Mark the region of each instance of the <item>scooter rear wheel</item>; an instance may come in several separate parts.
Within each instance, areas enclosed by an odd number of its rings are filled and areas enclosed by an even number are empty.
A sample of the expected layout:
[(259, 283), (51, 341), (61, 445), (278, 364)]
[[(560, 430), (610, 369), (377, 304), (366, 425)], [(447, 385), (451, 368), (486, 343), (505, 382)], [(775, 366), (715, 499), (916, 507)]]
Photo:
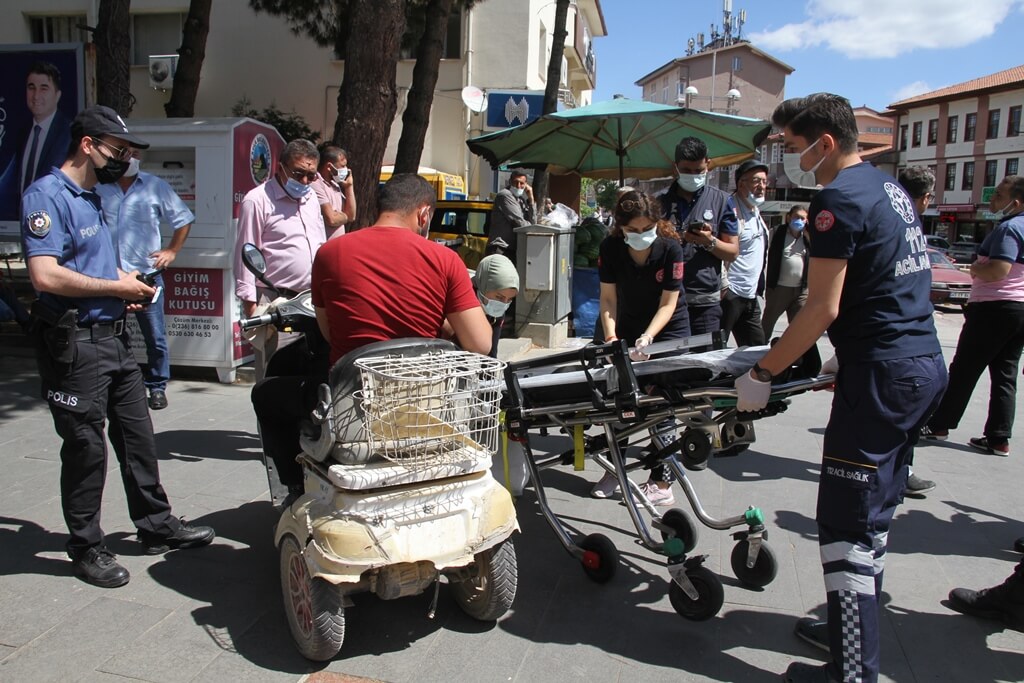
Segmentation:
[(493, 621), (504, 615), (511, 607), (515, 597), (518, 578), (516, 553), (511, 539), (507, 539), (501, 543), (476, 555), (475, 560), (477, 574), (474, 578), (451, 583), (451, 589), (458, 605), (468, 616), (481, 621)]
[(280, 545), (280, 577), (285, 611), (290, 631), (298, 649), (303, 656), (313, 661), (327, 661), (336, 656), (342, 646), (345, 628), (343, 597), (339, 589), (326, 581), (310, 575), (298, 541), (290, 534), (282, 538)]

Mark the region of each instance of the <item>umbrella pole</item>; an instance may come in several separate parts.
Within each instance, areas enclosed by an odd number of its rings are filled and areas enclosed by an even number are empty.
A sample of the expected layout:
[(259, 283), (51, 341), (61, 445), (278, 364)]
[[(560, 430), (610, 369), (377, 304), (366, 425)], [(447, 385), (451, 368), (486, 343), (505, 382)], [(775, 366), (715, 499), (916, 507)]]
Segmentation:
[(622, 125), (621, 118), (617, 119), (618, 137), (618, 144), (616, 152), (618, 157), (619, 165), (619, 187), (621, 188), (624, 183), (624, 151), (622, 147)]

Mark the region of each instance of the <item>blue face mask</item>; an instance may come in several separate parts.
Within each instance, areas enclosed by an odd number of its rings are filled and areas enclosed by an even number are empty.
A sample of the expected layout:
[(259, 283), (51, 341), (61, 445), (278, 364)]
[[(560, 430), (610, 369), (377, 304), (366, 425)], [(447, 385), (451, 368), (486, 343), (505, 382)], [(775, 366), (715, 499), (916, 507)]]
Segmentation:
[(479, 298), (485, 313), (492, 318), (502, 318), (511, 304), (497, 300), (488, 299), (481, 294)]
[(797, 218), (790, 221), (789, 225), (791, 229), (798, 232), (803, 231), (806, 225), (806, 220)]
[(284, 186), (284, 189), (287, 194), (294, 199), (301, 200), (311, 189), (311, 185), (306, 185), (292, 178), (288, 178)]

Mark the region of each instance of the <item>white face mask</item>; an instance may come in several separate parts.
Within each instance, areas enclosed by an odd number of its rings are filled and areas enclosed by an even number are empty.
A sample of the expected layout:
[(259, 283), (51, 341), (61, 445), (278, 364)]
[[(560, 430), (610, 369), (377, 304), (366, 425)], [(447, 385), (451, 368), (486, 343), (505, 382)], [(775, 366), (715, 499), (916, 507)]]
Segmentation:
[(128, 168), (125, 173), (126, 176), (138, 176), (140, 169), (140, 160), (136, 158), (130, 158)]
[(511, 304), (497, 300), (488, 299), (481, 294), (478, 297), (482, 305), (485, 314), (492, 318), (502, 318)]
[(1005, 218), (1014, 215), (1016, 212), (1011, 209), (1014, 200), (1011, 198), (1009, 202), (1001, 209), (997, 211), (992, 213), (993, 219), (997, 221), (1001, 221)]
[(800, 153), (783, 153), (783, 160), (784, 171), (791, 182), (800, 187), (814, 187), (818, 184), (816, 180), (815, 172), (821, 165), (824, 161), (826, 157), (824, 157), (808, 171), (801, 170), (800, 161), (802, 156), (815, 146), (822, 138), (818, 138)]
[(696, 192), (705, 185), (707, 173), (706, 171), (698, 174), (678, 174), (677, 183), (681, 189), (687, 192)]
[(522, 197), (525, 191), (525, 188), (524, 188), (516, 187), (518, 188), (513, 188), (513, 192), (516, 197)]
[(625, 241), (630, 248), (634, 250), (641, 251), (648, 248), (654, 243), (657, 238), (657, 230), (653, 225), (650, 229), (641, 233), (625, 232), (623, 233)]
[(349, 173), (349, 168), (336, 168), (334, 175), (334, 178), (337, 183), (341, 183), (348, 177)]
[(751, 193), (748, 196), (748, 204), (757, 207), (761, 206), (765, 200), (765, 196), (756, 196)]

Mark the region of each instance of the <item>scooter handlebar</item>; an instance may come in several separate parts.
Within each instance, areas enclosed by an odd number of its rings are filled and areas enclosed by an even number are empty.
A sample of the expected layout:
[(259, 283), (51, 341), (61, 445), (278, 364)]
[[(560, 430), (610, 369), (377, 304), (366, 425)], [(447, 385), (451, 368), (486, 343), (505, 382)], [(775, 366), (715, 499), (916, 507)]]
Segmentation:
[(262, 315), (244, 318), (239, 321), (240, 328), (243, 330), (251, 329), (260, 326), (273, 324), (274, 320), (274, 315), (271, 313), (267, 313)]

